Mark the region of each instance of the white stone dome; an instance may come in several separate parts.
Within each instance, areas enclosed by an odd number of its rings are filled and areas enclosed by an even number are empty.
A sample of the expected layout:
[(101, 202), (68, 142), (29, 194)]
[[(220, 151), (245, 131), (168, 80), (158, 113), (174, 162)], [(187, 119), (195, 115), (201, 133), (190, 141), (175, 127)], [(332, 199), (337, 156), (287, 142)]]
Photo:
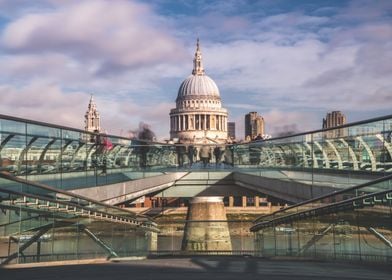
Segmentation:
[(208, 76), (205, 73), (202, 60), (202, 55), (199, 44), (199, 40), (197, 40), (196, 50), (193, 62), (193, 67), (192, 74), (185, 79), (179, 87), (176, 102), (176, 108), (171, 109), (170, 114), (170, 135), (171, 139), (177, 139), (182, 143), (193, 143), (202, 144), (209, 143), (213, 144), (222, 143), (226, 143), (227, 139), (227, 110), (222, 107), (220, 93), (216, 83)]
[(219, 90), (215, 82), (211, 78), (204, 74), (205, 75), (191, 75), (186, 79), (181, 84), (178, 91), (177, 100), (192, 99), (220, 99), (220, 95)]

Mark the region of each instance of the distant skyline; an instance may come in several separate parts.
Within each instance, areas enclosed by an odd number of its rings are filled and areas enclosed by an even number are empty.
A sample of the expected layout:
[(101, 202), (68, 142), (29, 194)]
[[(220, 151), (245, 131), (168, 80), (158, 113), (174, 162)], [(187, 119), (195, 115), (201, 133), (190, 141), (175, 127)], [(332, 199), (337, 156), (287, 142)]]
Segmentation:
[(84, 116), (92, 93), (101, 116), (102, 127), (109, 133), (119, 135), (138, 128), (140, 122), (148, 123), (159, 139), (169, 138), (169, 110), (174, 108), (178, 89), (182, 81), (191, 74), (196, 38), (200, 38), (205, 71), (218, 85), (224, 106), (229, 112), (229, 121), (236, 122), (236, 134), (241, 138), (244, 134), (244, 115), (254, 110), (264, 117), (266, 127), (265, 132), (274, 135), (288, 128), (297, 132), (321, 128), (326, 112), (342, 111), (350, 122), (392, 113), (392, 1), (362, 0), (319, 0), (214, 1), (160, 0), (153, 1), (91, 0), (0, 0), (0, 113), (80, 128), (84, 127)]

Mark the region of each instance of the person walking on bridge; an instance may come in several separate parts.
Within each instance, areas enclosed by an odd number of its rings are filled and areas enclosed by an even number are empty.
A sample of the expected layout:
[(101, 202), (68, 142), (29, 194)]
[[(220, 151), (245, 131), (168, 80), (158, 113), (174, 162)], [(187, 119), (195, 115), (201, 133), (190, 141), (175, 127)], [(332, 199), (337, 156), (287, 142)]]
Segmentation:
[(193, 145), (189, 145), (187, 151), (188, 156), (189, 160), (189, 167), (192, 167), (194, 160), (195, 156), (197, 156), (197, 151)]
[(200, 149), (199, 156), (201, 160), (203, 163), (203, 167), (205, 168), (209, 162), (211, 158), (212, 154), (211, 153), (211, 147), (208, 147), (210, 146), (204, 144)]
[(215, 159), (215, 163), (216, 167), (220, 164), (221, 160), (222, 154), (221, 148), (218, 146), (216, 146), (213, 151)]

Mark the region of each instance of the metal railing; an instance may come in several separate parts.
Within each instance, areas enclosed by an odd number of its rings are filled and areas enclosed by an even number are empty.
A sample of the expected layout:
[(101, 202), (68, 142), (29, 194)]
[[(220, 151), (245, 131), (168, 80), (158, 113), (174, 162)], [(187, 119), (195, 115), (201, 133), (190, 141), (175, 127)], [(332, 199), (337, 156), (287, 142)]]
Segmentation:
[[(153, 171), (175, 171), (179, 169), (196, 169), (214, 171), (223, 168), (233, 168), (243, 170), (257, 170), (265, 168), (278, 168), (338, 170), (388, 173), (392, 172), (392, 115), (357, 122), (337, 127), (247, 143), (211, 145), (211, 154), (208, 165), (196, 164), (200, 159), (198, 154), (199, 144), (167, 144), (103, 134), (91, 133), (82, 130), (8, 116), (0, 115), (0, 169), (18, 176), (79, 172), (90, 172), (94, 176), (106, 176), (117, 172), (134, 171), (148, 172)], [(217, 157), (212, 151), (217, 148)]]

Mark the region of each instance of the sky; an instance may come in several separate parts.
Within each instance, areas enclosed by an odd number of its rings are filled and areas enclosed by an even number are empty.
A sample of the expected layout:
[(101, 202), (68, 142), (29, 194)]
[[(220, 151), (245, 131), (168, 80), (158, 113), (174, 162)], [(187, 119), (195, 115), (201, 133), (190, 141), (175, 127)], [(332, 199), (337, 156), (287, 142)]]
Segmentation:
[(136, 130), (141, 122), (149, 124), (159, 140), (169, 139), (169, 110), (174, 108), (178, 89), (182, 81), (191, 74), (196, 38), (199, 36), (205, 71), (218, 85), (224, 108), (228, 109), (230, 121), (236, 122), (237, 139), (244, 138), (244, 115), (254, 110), (264, 117), (268, 134), (277, 135), (287, 130), (302, 132), (321, 128), (323, 118), (329, 111), (341, 110), (350, 122), (392, 114), (392, 0), (370, 0), (308, 0), (230, 0), (220, 1), (198, 0), (158, 0), (152, 1), (98, 0), (0, 0), (0, 114), (15, 116), (79, 128), (84, 128), (84, 116), (92, 93), (100, 113), (103, 128), (110, 134), (127, 136), (129, 131)]

